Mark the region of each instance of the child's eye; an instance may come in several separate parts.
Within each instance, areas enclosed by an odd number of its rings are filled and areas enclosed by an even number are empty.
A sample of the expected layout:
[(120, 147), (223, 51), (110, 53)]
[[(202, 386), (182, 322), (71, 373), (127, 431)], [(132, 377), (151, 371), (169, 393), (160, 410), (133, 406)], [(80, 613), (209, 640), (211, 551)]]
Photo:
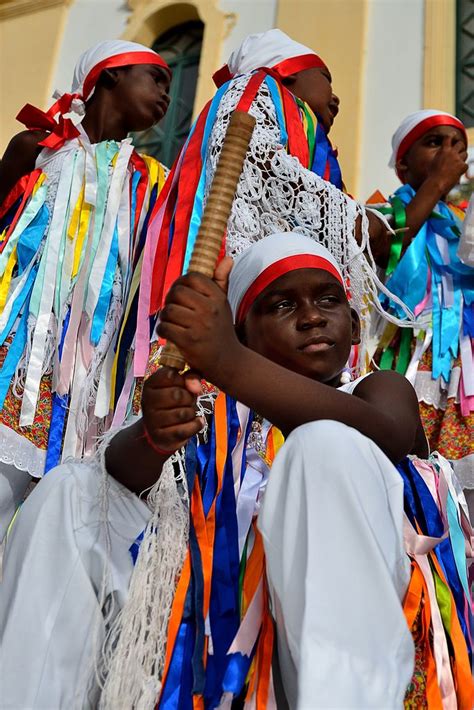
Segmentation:
[(320, 300), (324, 302), (324, 301), (333, 302), (339, 302), (339, 298), (335, 295), (331, 294), (327, 294), (323, 296), (322, 296)]
[(286, 308), (291, 308), (293, 304), (288, 300), (282, 300), (277, 302), (272, 305), (272, 310), (282, 310)]

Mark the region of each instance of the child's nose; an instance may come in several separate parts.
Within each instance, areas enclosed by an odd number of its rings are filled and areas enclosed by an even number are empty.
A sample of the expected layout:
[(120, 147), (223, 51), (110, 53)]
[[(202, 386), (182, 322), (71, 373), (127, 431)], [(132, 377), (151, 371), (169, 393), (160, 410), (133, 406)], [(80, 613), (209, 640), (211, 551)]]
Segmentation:
[(312, 304), (305, 307), (301, 309), (298, 321), (298, 325), (300, 329), (306, 329), (318, 326), (324, 325), (327, 321), (326, 317), (316, 305)]

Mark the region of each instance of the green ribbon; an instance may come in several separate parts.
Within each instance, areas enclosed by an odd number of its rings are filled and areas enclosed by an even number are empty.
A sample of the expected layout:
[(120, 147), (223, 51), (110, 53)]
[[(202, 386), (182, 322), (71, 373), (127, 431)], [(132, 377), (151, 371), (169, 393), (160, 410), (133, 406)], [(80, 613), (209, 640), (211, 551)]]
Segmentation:
[(398, 356), (395, 371), (405, 376), (411, 356), (411, 344), (413, 332), (412, 328), (401, 328), (401, 336)]
[(313, 118), (307, 108), (305, 104), (303, 103), (304, 110), (308, 124), (308, 134), (307, 134), (309, 153), (309, 163), (308, 168), (310, 169), (313, 163), (315, 146), (316, 128)]
[(380, 364), (379, 366), (381, 370), (391, 370), (393, 365), (394, 357), (394, 350), (390, 345), (383, 353), (381, 357)]
[(388, 265), (386, 271), (386, 276), (389, 276), (395, 269), (400, 259), (402, 250), (404, 230), (406, 227), (406, 209), (401, 199), (397, 197), (393, 197), (391, 203), (395, 226), (395, 233), (392, 240), (389, 257)]
[(435, 584), (435, 593), (444, 627), (449, 635), (451, 635), (451, 616), (452, 612), (451, 603), (451, 597), (449, 589), (439, 576), (434, 568), (432, 567), (433, 576)]
[(242, 594), (243, 584), (245, 573), (247, 561), (248, 541), (248, 535), (247, 537), (242, 554), (240, 565), (239, 578), (239, 608), (242, 609)]

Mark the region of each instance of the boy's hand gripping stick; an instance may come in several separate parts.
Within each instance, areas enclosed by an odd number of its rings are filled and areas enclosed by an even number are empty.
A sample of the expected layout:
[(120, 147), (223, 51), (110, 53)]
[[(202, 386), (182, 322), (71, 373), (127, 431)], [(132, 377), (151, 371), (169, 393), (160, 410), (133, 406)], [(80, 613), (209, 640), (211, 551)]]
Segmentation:
[[(240, 176), (255, 124), (255, 118), (246, 112), (240, 111), (234, 111), (231, 116), (213, 181), (209, 192), (189, 266), (189, 272), (198, 272), (212, 278), (217, 264), (217, 260), (222, 246), (223, 237), (231, 211), (234, 198)], [(160, 358), (160, 364), (180, 370), (184, 369), (185, 361), (175, 344), (167, 341)]]

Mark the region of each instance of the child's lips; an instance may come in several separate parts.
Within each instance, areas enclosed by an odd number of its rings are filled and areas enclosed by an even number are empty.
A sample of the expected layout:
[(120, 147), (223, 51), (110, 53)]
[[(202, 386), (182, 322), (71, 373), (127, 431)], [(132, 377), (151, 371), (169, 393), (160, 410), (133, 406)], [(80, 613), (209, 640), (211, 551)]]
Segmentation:
[(313, 353), (323, 352), (328, 350), (332, 348), (334, 344), (332, 341), (326, 338), (318, 338), (311, 340), (299, 348), (303, 352), (308, 354)]
[(162, 101), (158, 102), (157, 103), (157, 107), (160, 118), (162, 118), (166, 113), (168, 106), (166, 102)]

